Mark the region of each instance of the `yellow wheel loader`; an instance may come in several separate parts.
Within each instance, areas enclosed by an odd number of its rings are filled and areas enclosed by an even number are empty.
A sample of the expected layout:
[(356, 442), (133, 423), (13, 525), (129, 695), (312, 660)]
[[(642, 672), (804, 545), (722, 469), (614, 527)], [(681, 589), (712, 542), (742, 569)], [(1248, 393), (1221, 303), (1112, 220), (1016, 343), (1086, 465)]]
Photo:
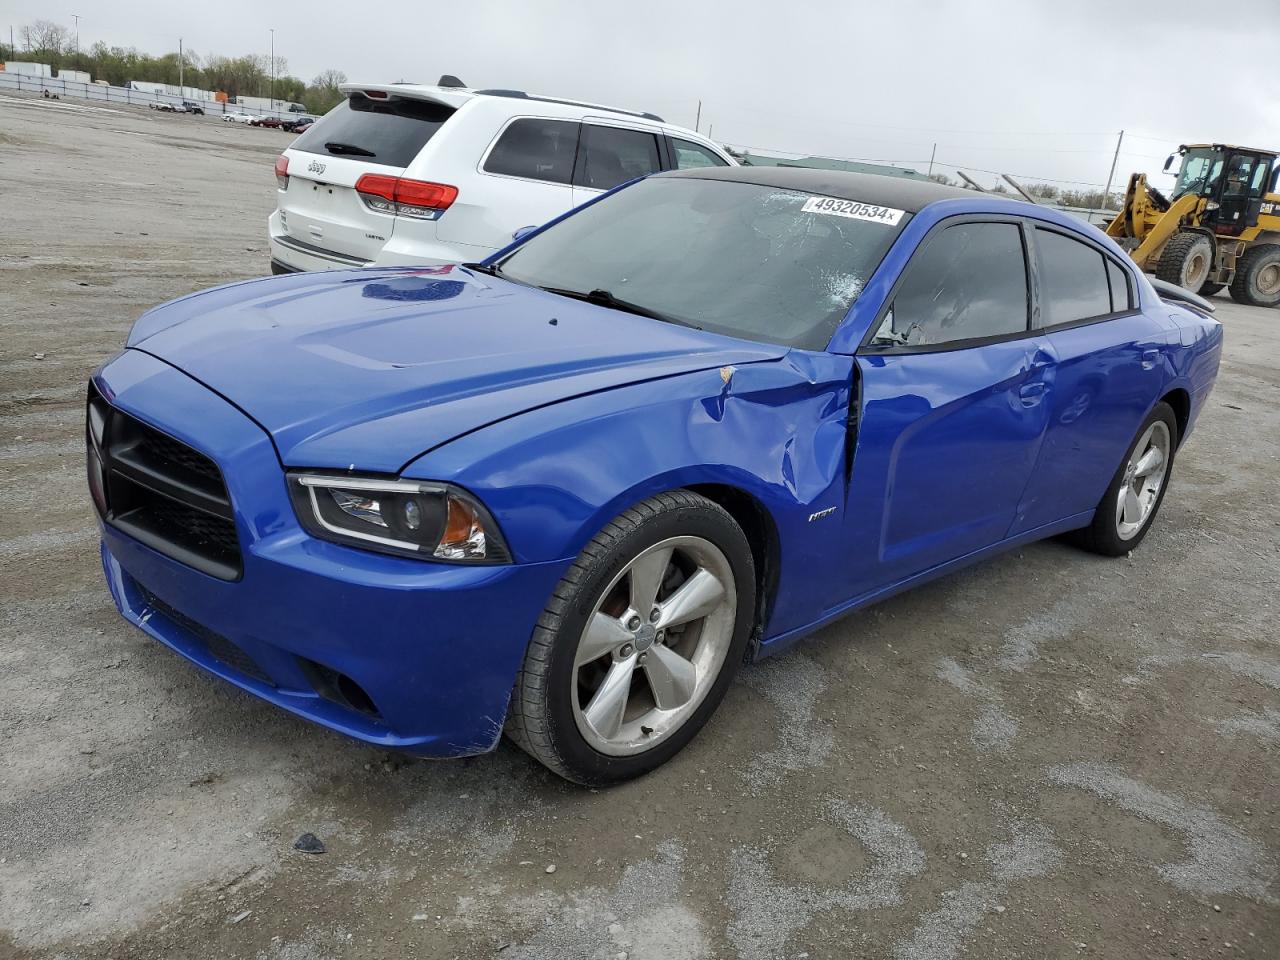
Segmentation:
[(1131, 175), (1122, 210), (1105, 231), (1125, 248), (1143, 271), (1207, 297), (1226, 287), (1236, 302), (1257, 306), (1280, 306), (1280, 167), (1276, 167), (1277, 152), (1220, 144), (1195, 144), (1182, 146), (1165, 163), (1166, 174), (1177, 164), (1177, 180), (1170, 198), (1148, 184), (1144, 173)]

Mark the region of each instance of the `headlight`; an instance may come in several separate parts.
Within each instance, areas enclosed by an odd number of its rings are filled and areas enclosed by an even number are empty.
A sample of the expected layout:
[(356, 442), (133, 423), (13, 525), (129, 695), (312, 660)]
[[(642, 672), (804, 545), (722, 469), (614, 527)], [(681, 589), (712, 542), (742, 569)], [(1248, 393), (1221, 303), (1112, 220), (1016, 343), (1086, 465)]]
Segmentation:
[(377, 551), (425, 559), (475, 563), (508, 563), (512, 558), (490, 513), (469, 494), (451, 485), (410, 480), (370, 479), (305, 473), (289, 473), (287, 480), (295, 511), (304, 528), (317, 537)]

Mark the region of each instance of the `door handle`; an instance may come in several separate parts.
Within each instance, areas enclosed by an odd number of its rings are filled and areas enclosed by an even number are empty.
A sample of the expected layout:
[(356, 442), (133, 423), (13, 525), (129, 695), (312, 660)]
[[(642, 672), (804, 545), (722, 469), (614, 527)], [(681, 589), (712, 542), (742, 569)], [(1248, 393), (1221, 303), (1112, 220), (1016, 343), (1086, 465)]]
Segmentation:
[(1047, 389), (1047, 384), (1042, 380), (1023, 384), (1019, 389), (1019, 395), (1025, 405), (1030, 406), (1037, 402), (1043, 396)]
[(1159, 350), (1154, 348), (1147, 349), (1142, 352), (1142, 368), (1146, 370), (1154, 369), (1159, 359)]

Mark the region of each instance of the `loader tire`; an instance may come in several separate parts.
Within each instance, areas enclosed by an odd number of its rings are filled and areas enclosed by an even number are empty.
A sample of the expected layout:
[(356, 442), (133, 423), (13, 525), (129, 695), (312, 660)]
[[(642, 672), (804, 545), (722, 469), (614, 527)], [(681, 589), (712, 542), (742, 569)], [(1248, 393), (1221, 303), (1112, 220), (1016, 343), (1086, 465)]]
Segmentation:
[(1280, 244), (1261, 244), (1247, 250), (1238, 262), (1235, 274), (1230, 286), (1230, 296), (1238, 303), (1252, 306), (1269, 307), (1280, 305)]
[(1194, 231), (1183, 230), (1179, 232), (1165, 245), (1157, 265), (1155, 273), (1158, 278), (1195, 292), (1207, 281), (1214, 265), (1215, 253), (1214, 242), (1207, 235)]
[(1197, 292), (1199, 296), (1204, 297), (1213, 296), (1225, 288), (1226, 284), (1208, 281), (1202, 284), (1200, 288)]

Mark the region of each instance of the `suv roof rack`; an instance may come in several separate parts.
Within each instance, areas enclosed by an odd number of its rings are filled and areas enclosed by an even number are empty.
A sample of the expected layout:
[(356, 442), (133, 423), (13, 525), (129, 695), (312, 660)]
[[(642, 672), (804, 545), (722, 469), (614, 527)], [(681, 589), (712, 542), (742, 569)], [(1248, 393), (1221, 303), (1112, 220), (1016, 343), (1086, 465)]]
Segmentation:
[(660, 123), (666, 123), (661, 117), (649, 112), (635, 111), (578, 101), (531, 95), (522, 90), (504, 89), (497, 88), (476, 90), (472, 91), (476, 95), (521, 99), (572, 106), (587, 107), (627, 115), (639, 117)]

